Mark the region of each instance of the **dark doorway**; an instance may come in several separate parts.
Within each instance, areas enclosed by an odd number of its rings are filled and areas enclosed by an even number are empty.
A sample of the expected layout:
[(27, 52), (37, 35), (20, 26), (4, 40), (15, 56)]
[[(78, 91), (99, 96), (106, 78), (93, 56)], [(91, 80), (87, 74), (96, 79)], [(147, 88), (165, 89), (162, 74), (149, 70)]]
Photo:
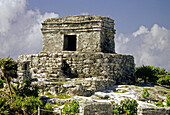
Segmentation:
[(66, 51), (76, 51), (76, 35), (64, 35), (64, 45), (63, 50)]

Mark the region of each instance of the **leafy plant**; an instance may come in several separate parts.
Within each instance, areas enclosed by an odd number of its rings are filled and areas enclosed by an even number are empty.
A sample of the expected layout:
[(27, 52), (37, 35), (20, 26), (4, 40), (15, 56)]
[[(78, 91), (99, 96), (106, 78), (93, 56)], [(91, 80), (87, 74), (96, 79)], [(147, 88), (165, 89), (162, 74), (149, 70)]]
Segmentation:
[(10, 92), (10, 96), (12, 99), (12, 91), (10, 81), (11, 83), (11, 78), (16, 78), (17, 76), (17, 62), (15, 62), (12, 58), (6, 57), (8, 58), (0, 58), (0, 68), (2, 72), (2, 76), (7, 84)]
[(8, 115), (10, 110), (9, 109), (9, 104), (6, 102), (8, 102), (8, 98), (6, 97), (1, 97), (0, 102), (0, 114), (3, 115)]
[(31, 80), (29, 79), (27, 79), (23, 81), (24, 82), (15, 86), (13, 86), (13, 91), (15, 95), (24, 97), (29, 96), (31, 96), (38, 97), (38, 93), (39, 87), (36, 85), (31, 85)]
[(63, 114), (66, 115), (74, 115), (72, 114), (76, 115), (77, 114), (78, 115), (79, 113), (79, 102), (74, 100), (68, 103), (65, 103), (64, 107), (63, 108)]
[(167, 95), (166, 104), (167, 107), (170, 107), (170, 95)]
[(131, 100), (127, 98), (128, 99), (121, 100), (120, 104), (114, 103), (116, 102), (112, 101), (111, 102), (113, 105), (113, 115), (127, 114), (130, 115), (137, 115), (137, 108), (138, 104), (137, 101), (132, 99), (133, 100)]
[(163, 100), (160, 100), (154, 104), (159, 107), (164, 107), (163, 102)]
[(142, 81), (143, 79), (146, 84), (147, 80), (149, 82), (157, 83), (156, 82), (158, 79), (158, 75), (165, 75), (167, 73), (165, 69), (163, 69), (165, 68), (161, 69), (158, 67), (156, 67), (148, 65), (147, 66), (143, 65), (144, 66), (136, 67), (135, 70), (135, 74), (137, 78), (142, 78)]
[(145, 98), (149, 97), (150, 94), (149, 93), (147, 89), (148, 88), (144, 88), (142, 95), (143, 98)]
[(157, 83), (161, 85), (165, 85), (170, 86), (170, 75), (163, 75), (158, 77), (160, 78), (157, 80)]
[(28, 113), (26, 114), (31, 114), (37, 111), (37, 108), (42, 106), (43, 104), (41, 100), (40, 101), (40, 97), (36, 97), (32, 96), (23, 98), (24, 97), (19, 96), (15, 96), (13, 99), (13, 104), (12, 102), (11, 107), (12, 111), (14, 111), (19, 114), (24, 114)]
[(67, 99), (71, 97), (65, 94), (59, 94), (56, 96), (53, 95), (49, 92), (48, 91), (45, 95), (51, 98), (56, 98), (63, 99)]
[(3, 88), (3, 84), (5, 81), (1, 79), (0, 80), (0, 88)]

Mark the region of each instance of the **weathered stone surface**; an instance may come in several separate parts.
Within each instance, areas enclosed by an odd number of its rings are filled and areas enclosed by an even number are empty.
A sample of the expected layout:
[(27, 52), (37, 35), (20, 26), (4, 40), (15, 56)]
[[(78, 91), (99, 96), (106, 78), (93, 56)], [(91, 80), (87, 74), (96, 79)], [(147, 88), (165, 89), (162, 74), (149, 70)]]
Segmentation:
[[(127, 55), (116, 54), (115, 52), (114, 33), (115, 35), (114, 24), (114, 20), (110, 19), (109, 17), (105, 17), (93, 15), (82, 15), (78, 16), (70, 16), (58, 18), (51, 18), (46, 20), (42, 23), (43, 45), (43, 51), (38, 54), (24, 55), (19, 56), (18, 61), (18, 69), (19, 81), (29, 78), (33, 79), (34, 83), (39, 85), (41, 89), (41, 94), (49, 91), (54, 94), (57, 93), (66, 93), (70, 95), (81, 95), (86, 96), (91, 94), (96, 91), (101, 91), (109, 88), (116, 84), (132, 84), (135, 82), (134, 71), (134, 60), (133, 56)], [(67, 77), (73, 80), (66, 80)], [(61, 83), (65, 81), (68, 83)]]
[(115, 34), (114, 25), (114, 20), (110, 19), (109, 17), (105, 17), (93, 15), (81, 15), (79, 16), (72, 16), (57, 18), (53, 18), (45, 20), (42, 24), (43, 42), (43, 51), (54, 52), (59, 52), (63, 51), (64, 47), (64, 37), (67, 35), (75, 35), (76, 37), (76, 51), (89, 52), (98, 52), (111, 53), (115, 53), (114, 32)]
[[(69, 78), (76, 77), (82, 77), (87, 78), (99, 76), (103, 76), (106, 78), (110, 79), (115, 80), (117, 84), (133, 84), (135, 80), (134, 73), (134, 60), (133, 56), (126, 55), (112, 54), (107, 54), (107, 55), (101, 52), (93, 53), (89, 52), (87, 57), (83, 59), (82, 55), (87, 55), (87, 53), (79, 52), (75, 51), (77, 52), (73, 52), (55, 53), (49, 55), (51, 53), (46, 53), (47, 55), (37, 54), (39, 55), (23, 55), (19, 57), (18, 61), (21, 62), (25, 59), (27, 59), (31, 56), (29, 63), (21, 63), (19, 64), (19, 68), (23, 68), (18, 70), (19, 75), (21, 76), (34, 77), (39, 77), (37, 76), (44, 78), (49, 77), (53, 77), (55, 78), (61, 76), (59, 75), (64, 75), (64, 76)], [(23, 66), (28, 66), (26, 71), (24, 70)], [(104, 60), (107, 61), (109, 60), (108, 64), (107, 62), (103, 63)], [(35, 57), (37, 61), (32, 61)], [(79, 61), (79, 58), (82, 58), (82, 61)], [(100, 56), (100, 59), (96, 58)], [(69, 61), (71, 57), (72, 61)], [(60, 55), (61, 57), (58, 56)], [(100, 61), (103, 60), (102, 62)], [(115, 62), (116, 59), (116, 64)]]
[(153, 114), (158, 115), (170, 115), (170, 109), (167, 107), (153, 107), (149, 108), (140, 108), (138, 109), (138, 113), (136, 114), (141, 115), (155, 115)]
[(86, 102), (88, 103), (84, 103), (80, 104), (80, 115), (112, 115), (113, 108), (111, 103), (103, 102)]

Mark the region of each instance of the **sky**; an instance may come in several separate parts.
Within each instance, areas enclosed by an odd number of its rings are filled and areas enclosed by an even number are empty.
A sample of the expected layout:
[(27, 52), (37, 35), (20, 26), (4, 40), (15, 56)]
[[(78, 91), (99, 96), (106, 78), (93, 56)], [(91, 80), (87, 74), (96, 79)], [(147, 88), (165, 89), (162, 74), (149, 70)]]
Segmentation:
[(88, 15), (86, 14), (94, 15), (109, 16), (116, 21), (115, 22), (116, 36), (115, 35), (116, 52), (119, 53), (129, 55), (133, 55), (135, 59), (136, 66), (147, 65), (152, 65), (157, 67), (164, 68), (170, 71), (170, 19), (170, 0), (0, 0), (0, 57), (7, 57), (9, 56), (15, 59), (20, 55), (25, 54), (32, 54), (39, 53), (42, 49), (42, 35), (40, 30), (42, 21), (48, 18), (69, 16), (70, 15)]

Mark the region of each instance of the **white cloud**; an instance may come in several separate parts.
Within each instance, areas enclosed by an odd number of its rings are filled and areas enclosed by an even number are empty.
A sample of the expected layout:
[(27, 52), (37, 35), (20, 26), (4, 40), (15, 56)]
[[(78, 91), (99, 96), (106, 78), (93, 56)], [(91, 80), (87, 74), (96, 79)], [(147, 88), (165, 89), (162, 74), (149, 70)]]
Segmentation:
[(146, 27), (142, 26), (141, 26), (138, 31), (134, 32), (133, 35), (133, 36), (137, 37), (136, 36), (143, 34), (148, 33), (148, 29)]
[(87, 12), (81, 12), (80, 15), (89, 15), (89, 13)]
[(42, 49), (42, 39), (41, 30), (40, 32), (41, 25), (40, 23), (47, 18), (58, 17), (58, 14), (45, 12), (47, 13), (42, 15), (39, 10), (26, 10), (27, 5), (27, 1), (25, 0), (0, 0), (0, 8), (1, 6), (0, 15), (0, 57), (5, 57), (9, 56), (14, 58), (17, 59), (18, 55), (25, 54), (37, 53), (41, 51)]
[(149, 31), (147, 27), (142, 26), (135, 32), (130, 35), (122, 34), (122, 33), (116, 37), (116, 50), (118, 53), (129, 54), (133, 55), (135, 58), (135, 63), (139, 66), (144, 64), (145, 65), (150, 65), (159, 66), (159, 67), (168, 69), (170, 72), (170, 58), (169, 60), (170, 54), (170, 30), (167, 29), (156, 24), (154, 24), (152, 28)]

